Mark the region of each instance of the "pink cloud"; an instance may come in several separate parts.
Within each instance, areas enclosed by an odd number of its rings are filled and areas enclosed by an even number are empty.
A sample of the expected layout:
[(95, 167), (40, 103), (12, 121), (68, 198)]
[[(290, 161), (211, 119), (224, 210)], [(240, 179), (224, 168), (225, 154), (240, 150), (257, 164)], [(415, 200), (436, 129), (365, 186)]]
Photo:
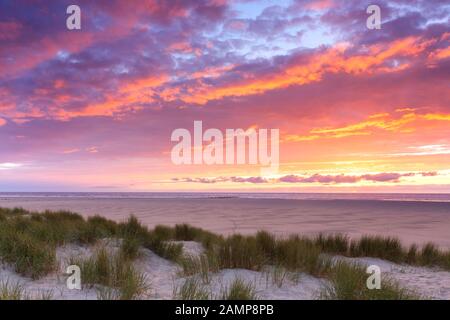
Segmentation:
[(18, 22), (13, 21), (1, 22), (0, 20), (0, 40), (11, 40), (17, 38), (20, 34), (22, 28), (22, 24)]
[(278, 178), (269, 179), (262, 177), (241, 177), (235, 176), (231, 177), (197, 178), (173, 178), (172, 181), (183, 182), (208, 183), (206, 184), (223, 182), (246, 183), (258, 184), (263, 183), (303, 183), (307, 184), (310, 183), (331, 184), (354, 183), (362, 181), (362, 180), (376, 182), (399, 182), (400, 178), (405, 177), (410, 177), (418, 175), (427, 176), (436, 176), (438, 172), (422, 172), (416, 173), (410, 172), (412, 173), (383, 173), (359, 175), (347, 175), (343, 174), (335, 175), (328, 175), (314, 174), (310, 176), (288, 175)]

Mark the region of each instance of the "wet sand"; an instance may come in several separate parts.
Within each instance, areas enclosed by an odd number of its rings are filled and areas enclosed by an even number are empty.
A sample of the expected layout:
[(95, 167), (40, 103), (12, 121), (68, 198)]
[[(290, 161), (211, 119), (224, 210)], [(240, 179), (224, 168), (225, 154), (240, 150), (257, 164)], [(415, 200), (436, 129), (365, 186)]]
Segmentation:
[(301, 233), (309, 236), (320, 232), (333, 233), (344, 233), (352, 237), (358, 237), (364, 234), (372, 234), (399, 237), (404, 244), (433, 242), (443, 248), (450, 248), (450, 202), (393, 201), (365, 200), (312, 200), (223, 198), (211, 199), (135, 199), (73, 198), (31, 197), (16, 198), (0, 197), (0, 207), (22, 207), (29, 210), (70, 210), (88, 216), (97, 214), (119, 221), (126, 219), (130, 214), (134, 214), (144, 223), (150, 227), (160, 224), (171, 225), (179, 223), (187, 223), (215, 232), (226, 234), (237, 232), (246, 234), (261, 230), (266, 230), (279, 234)]

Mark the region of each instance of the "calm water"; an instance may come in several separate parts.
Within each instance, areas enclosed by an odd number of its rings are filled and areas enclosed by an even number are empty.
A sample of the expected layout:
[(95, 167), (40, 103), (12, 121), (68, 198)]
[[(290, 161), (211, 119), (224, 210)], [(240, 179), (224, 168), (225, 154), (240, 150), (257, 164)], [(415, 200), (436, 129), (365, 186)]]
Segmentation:
[(423, 201), (450, 202), (450, 193), (446, 194), (425, 194), (379, 193), (242, 193), (232, 192), (228, 193), (222, 192), (216, 192), (212, 193), (204, 192), (95, 192), (91, 193), (87, 192), (35, 192), (31, 193), (27, 192), (0, 192), (0, 198), (101, 198), (106, 198), (119, 199), (123, 198), (134, 199), (171, 199), (175, 198), (188, 199), (221, 198), (263, 199), (287, 199), (310, 200), (381, 200), (404, 201)]

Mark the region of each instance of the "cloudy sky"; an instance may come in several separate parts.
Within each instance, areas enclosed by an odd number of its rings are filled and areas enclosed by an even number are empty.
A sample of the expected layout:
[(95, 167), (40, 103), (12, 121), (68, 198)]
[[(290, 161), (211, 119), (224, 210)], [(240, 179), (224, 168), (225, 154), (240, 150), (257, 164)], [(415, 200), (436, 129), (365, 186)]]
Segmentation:
[[(447, 0), (397, 1), (315, 0), (233, 0), (45, 1), (1, 0), (0, 5), (0, 191), (107, 191), (220, 190), (329, 192), (333, 191), (392, 192), (450, 192), (450, 7)], [(278, 174), (261, 175), (259, 165), (174, 165), (171, 161), (171, 132), (177, 128), (193, 129), (193, 120), (202, 120), (204, 128), (255, 128), (275, 128), (280, 130), (280, 166)], [(67, 30), (66, 25), (66, 7), (76, 3), (81, 9), (81, 30)], [(366, 26), (368, 4), (380, 5), (383, 25), (380, 30), (369, 30)]]

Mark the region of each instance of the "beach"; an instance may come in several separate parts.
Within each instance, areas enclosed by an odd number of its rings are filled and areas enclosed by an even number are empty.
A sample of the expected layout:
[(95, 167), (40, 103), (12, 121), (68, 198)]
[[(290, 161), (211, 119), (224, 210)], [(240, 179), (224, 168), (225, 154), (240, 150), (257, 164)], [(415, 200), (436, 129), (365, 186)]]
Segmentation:
[[(0, 285), (4, 299), (89, 299), (179, 299), (186, 300), (223, 299), (227, 300), (256, 299), (308, 300), (327, 299), (450, 299), (450, 252), (448, 248), (448, 203), (419, 201), (260, 199), (238, 198), (138, 198), (72, 197), (54, 195), (47, 197), (2, 197), (0, 207), (22, 207), (26, 209), (0, 209)], [(382, 276), (381, 292), (368, 290), (365, 286), (369, 266), (378, 268)], [(74, 291), (66, 285), (68, 265), (80, 267), (82, 288)], [(295, 233), (302, 237), (286, 237)], [(347, 288), (343, 293), (336, 288)], [(427, 224), (422, 220), (428, 216)], [(263, 229), (270, 232), (256, 232)]]
[(86, 216), (100, 215), (116, 221), (123, 221), (133, 213), (142, 223), (151, 228), (159, 224), (172, 226), (176, 224), (185, 223), (218, 233), (228, 235), (233, 233), (250, 234), (260, 230), (266, 230), (278, 235), (300, 234), (305, 235), (314, 235), (318, 233), (344, 233), (353, 239), (366, 234), (398, 237), (406, 245), (416, 243), (420, 245), (431, 241), (442, 248), (450, 248), (450, 202), (442, 201), (394, 200), (366, 199), (286, 199), (261, 197), (257, 198), (228, 196), (207, 197), (195, 195), (170, 197), (166, 195), (138, 196), (129, 195), (125, 197), (105, 194), (99, 197), (95, 194), (83, 195), (63, 194), (31, 195), (23, 194), (16, 196), (0, 194), (0, 207), (12, 208), (17, 207), (35, 211), (56, 210), (70, 210)]

